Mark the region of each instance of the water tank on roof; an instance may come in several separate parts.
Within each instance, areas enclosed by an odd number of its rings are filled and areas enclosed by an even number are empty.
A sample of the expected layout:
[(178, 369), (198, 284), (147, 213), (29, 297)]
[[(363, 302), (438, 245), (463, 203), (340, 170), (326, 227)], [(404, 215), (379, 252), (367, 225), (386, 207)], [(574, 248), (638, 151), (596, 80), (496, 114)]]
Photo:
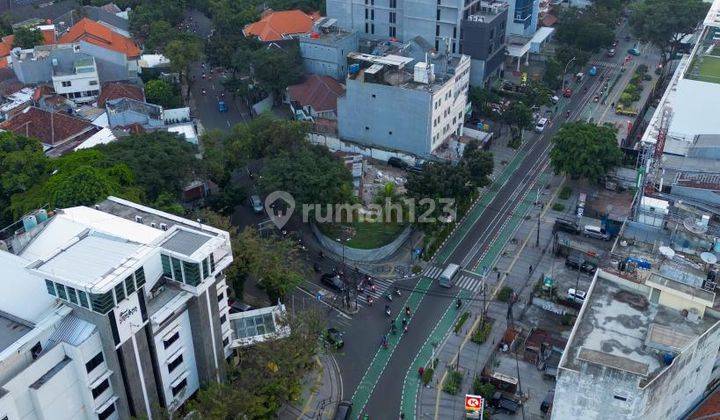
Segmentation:
[(47, 220), (48, 218), (47, 211), (44, 209), (39, 209), (35, 216), (38, 223), (41, 223)]
[(22, 219), (23, 225), (25, 232), (29, 232), (37, 226), (37, 221), (35, 217), (36, 216), (30, 215), (28, 216), (27, 216)]
[(674, 359), (674, 355), (670, 353), (664, 353), (663, 356), (663, 360), (665, 365), (668, 366), (672, 363)]
[(359, 73), (360, 69), (360, 65), (356, 63), (355, 64), (351, 64), (349, 67), (349, 74), (353, 75)]

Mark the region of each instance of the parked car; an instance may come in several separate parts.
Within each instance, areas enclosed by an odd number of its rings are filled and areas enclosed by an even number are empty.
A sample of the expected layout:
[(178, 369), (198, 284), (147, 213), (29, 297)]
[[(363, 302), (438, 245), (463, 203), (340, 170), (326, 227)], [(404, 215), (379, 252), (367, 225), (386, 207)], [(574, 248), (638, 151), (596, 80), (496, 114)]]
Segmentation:
[(401, 159), (397, 157), (390, 157), (388, 160), (388, 165), (391, 166), (402, 169), (407, 169), (409, 165), (404, 161)]
[(264, 209), (263, 203), (258, 195), (252, 195), (250, 198), (250, 203), (252, 207), (254, 212), (258, 214), (262, 213)]
[(553, 95), (550, 99), (553, 104), (557, 104), (559, 101), (559, 97), (557, 95)]
[(554, 223), (554, 231), (561, 231), (573, 234), (577, 234), (581, 231), (578, 225), (575, 221), (559, 218), (557, 218)]
[(600, 227), (592, 225), (586, 225), (583, 230), (583, 235), (587, 237), (591, 237), (597, 239), (606, 240), (606, 241), (610, 239), (610, 235), (602, 230)]
[(579, 303), (583, 303), (586, 297), (587, 293), (584, 291), (578, 289), (570, 288), (567, 292), (567, 297), (568, 299)]
[(341, 280), (339, 275), (334, 273), (326, 273), (321, 276), (321, 283), (325, 285), (329, 288), (337, 293), (343, 293), (346, 289), (345, 283)]
[(566, 267), (574, 269), (589, 274), (593, 274), (597, 268), (595, 264), (591, 262), (586, 260), (582, 255), (577, 253), (573, 253), (568, 256), (565, 261)]
[(227, 112), (228, 110), (227, 104), (223, 100), (219, 100), (221, 101), (218, 101), (218, 111), (221, 113)]
[(573, 93), (573, 90), (569, 88), (565, 88), (563, 91), (563, 96), (567, 98), (571, 97)]
[(616, 52), (615, 48), (610, 48), (607, 53), (607, 56), (610, 57), (614, 57), (616, 53)]
[(326, 330), (324, 334), (324, 340), (329, 344), (338, 350), (344, 346), (343, 333), (335, 328), (331, 327)]
[(242, 302), (236, 301), (235, 301), (230, 304), (230, 308), (229, 312), (231, 313), (235, 313), (248, 311), (256, 308), (248, 304)]
[(338, 403), (335, 415), (334, 420), (349, 420), (351, 417), (353, 403), (349, 401), (342, 401)]
[(627, 53), (628, 52), (631, 55), (636, 56), (640, 56), (641, 54), (639, 50), (635, 47), (628, 49)]
[(503, 412), (512, 415), (516, 414), (520, 407), (520, 402), (505, 393), (498, 391), (493, 394), (490, 404), (495, 410), (495, 412)]

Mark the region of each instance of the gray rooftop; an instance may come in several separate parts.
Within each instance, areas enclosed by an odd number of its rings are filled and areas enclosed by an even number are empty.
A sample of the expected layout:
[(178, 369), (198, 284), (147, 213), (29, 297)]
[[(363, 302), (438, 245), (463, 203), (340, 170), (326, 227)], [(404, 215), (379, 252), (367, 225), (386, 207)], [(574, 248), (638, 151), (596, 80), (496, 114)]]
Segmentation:
[(663, 355), (668, 352), (676, 352), (710, 328), (719, 321), (707, 313), (699, 322), (695, 323), (689, 320), (678, 311), (661, 305), (651, 303), (642, 295), (636, 291), (625, 288), (598, 275), (594, 287), (585, 303), (583, 315), (578, 319), (573, 339), (568, 344), (564, 368), (578, 370), (581, 361), (604, 366), (632, 373), (646, 380), (652, 379), (664, 368)]
[(184, 230), (178, 230), (160, 245), (164, 248), (187, 256), (191, 255), (210, 239), (210, 237), (205, 235)]
[(72, 315), (68, 315), (57, 326), (55, 330), (49, 338), (49, 344), (53, 344), (63, 342), (74, 346), (78, 346), (91, 337), (96, 328), (95, 325), (76, 317)]
[(8, 314), (0, 312), (0, 351), (3, 351), (9, 347), (32, 329), (29, 325)]
[(36, 381), (30, 385), (30, 388), (37, 390), (39, 389), (59, 372), (72, 360), (67, 356), (66, 356), (52, 368), (42, 376)]

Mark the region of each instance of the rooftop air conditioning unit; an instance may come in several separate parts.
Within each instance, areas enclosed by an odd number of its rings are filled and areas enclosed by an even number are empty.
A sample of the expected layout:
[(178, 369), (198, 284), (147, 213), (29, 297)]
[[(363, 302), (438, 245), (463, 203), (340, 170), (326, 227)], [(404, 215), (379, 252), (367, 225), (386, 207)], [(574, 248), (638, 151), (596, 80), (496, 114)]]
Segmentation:
[(160, 229), (164, 231), (166, 231), (168, 228), (167, 224), (163, 223), (160, 223)]
[(151, 222), (150, 225), (151, 227), (156, 228), (157, 226), (157, 224), (155, 222)]
[(142, 224), (143, 222), (143, 217), (138, 215), (135, 216), (135, 221)]

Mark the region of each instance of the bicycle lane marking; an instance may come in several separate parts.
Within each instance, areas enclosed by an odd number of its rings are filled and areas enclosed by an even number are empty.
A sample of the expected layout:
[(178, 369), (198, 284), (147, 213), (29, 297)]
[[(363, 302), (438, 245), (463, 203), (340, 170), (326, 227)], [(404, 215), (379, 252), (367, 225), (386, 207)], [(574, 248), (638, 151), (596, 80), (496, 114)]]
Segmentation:
[(404, 419), (415, 419), (417, 400), (419, 393), (421, 379), (416, 369), (421, 366), (426, 368), (429, 363), (416, 364), (418, 359), (423, 360), (427, 359), (432, 363), (430, 359), (433, 354), (433, 348), (432, 343), (437, 343), (438, 348), (444, 341), (458, 314), (462, 313), (459, 310), (451, 311), (456, 298), (466, 299), (470, 297), (471, 293), (465, 289), (461, 289), (447, 308), (413, 359), (405, 376), (401, 396), (400, 413), (404, 413)]
[[(352, 397), (354, 411), (360, 415), (363, 411), (372, 394), (377, 383), (398, 344), (402, 338), (403, 332), (399, 330), (397, 335), (389, 335), (388, 342), (388, 350), (380, 347), (377, 351), (356, 389)], [(412, 312), (407, 324), (411, 324), (417, 309), (424, 298), (425, 292), (432, 284), (433, 280), (424, 276), (416, 285), (411, 294), (406, 302), (406, 306), (410, 307)], [(396, 324), (405, 316), (402, 310), (395, 319)]]

